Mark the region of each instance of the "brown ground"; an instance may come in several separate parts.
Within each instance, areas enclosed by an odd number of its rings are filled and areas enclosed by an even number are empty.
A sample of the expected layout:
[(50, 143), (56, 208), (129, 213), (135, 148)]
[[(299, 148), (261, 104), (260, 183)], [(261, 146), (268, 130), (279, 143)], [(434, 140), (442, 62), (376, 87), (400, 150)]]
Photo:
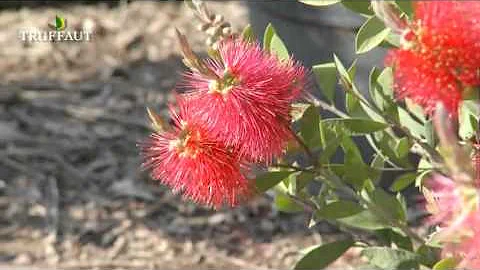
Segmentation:
[[(173, 2), (161, 3), (139, 1), (110, 8), (105, 5), (72, 6), (1, 11), (0, 17), (0, 269), (24, 266), (44, 268), (56, 267), (68, 269), (141, 269), (156, 268), (181, 269), (190, 268), (217, 269), (290, 268), (298, 257), (298, 249), (335, 237), (332, 228), (325, 224), (318, 225), (313, 231), (306, 229), (307, 216), (281, 214), (272, 209), (268, 195), (240, 208), (215, 212), (192, 205), (151, 180), (139, 167), (140, 161), (135, 144), (149, 133), (145, 112), (147, 104), (165, 114), (165, 102), (171, 98), (170, 91), (183, 68), (174, 39), (174, 25), (184, 31), (197, 51), (202, 51), (204, 35), (195, 30), (192, 13), (182, 5)], [(17, 37), (17, 30), (26, 27), (46, 28), (57, 13), (67, 18), (68, 28), (91, 27), (97, 34), (91, 43), (39, 43), (24, 45)], [(223, 14), (238, 27), (247, 22), (246, 11), (241, 2), (211, 3), (213, 9)], [(350, 260), (348, 255), (338, 265)]]

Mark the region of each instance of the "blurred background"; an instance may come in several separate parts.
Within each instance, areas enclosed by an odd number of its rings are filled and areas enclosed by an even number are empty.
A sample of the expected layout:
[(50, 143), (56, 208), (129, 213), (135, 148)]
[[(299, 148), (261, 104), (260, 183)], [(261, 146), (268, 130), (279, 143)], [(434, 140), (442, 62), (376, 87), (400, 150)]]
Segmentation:
[[(148, 177), (148, 173), (140, 169), (141, 162), (136, 143), (147, 137), (150, 131), (145, 111), (146, 105), (165, 115), (166, 103), (172, 99), (171, 92), (183, 69), (174, 34), (174, 26), (186, 34), (195, 51), (203, 54), (206, 35), (197, 30), (198, 25), (191, 11), (178, 1), (5, 1), (0, 3), (0, 269), (94, 269), (290, 269), (299, 256), (298, 251), (311, 245), (341, 237), (340, 233), (327, 223), (321, 223), (308, 230), (309, 217), (301, 213), (289, 214), (277, 212), (271, 205), (271, 199), (268, 195), (256, 198), (244, 206), (215, 212), (184, 201)], [(250, 22), (257, 35), (262, 36), (266, 24), (271, 21), (293, 54), (307, 65), (330, 61), (334, 51), (346, 64), (353, 60), (353, 34), (363, 20), (340, 7), (319, 10), (291, 1), (212, 1), (207, 3), (214, 12), (224, 15), (237, 31)], [(18, 36), (22, 29), (49, 30), (48, 23), (53, 22), (57, 14), (67, 20), (67, 29), (89, 29), (95, 34), (90, 42), (22, 42)], [(362, 58), (358, 70), (359, 78), (365, 78), (372, 63), (380, 63), (381, 53), (374, 53)], [(351, 269), (357, 252), (353, 249), (332, 266)]]

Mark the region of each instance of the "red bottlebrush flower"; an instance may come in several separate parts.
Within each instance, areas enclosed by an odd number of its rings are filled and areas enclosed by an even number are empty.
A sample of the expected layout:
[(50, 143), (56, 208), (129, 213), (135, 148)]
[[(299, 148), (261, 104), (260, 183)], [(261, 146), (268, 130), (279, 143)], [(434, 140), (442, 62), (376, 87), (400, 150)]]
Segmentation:
[(476, 1), (416, 1), (414, 19), (402, 36), (401, 48), (389, 51), (386, 61), (387, 65), (393, 65), (395, 69), (395, 88), (400, 98), (409, 98), (426, 109), (430, 114), (434, 109), (437, 102), (442, 102), (447, 109), (452, 115), (456, 115), (464, 91), (480, 85), (480, 25), (479, 21), (480, 15), (480, 2)]
[(245, 164), (240, 161), (237, 155), (228, 150), (224, 145), (211, 139), (206, 131), (192, 116), (191, 109), (184, 100), (178, 97), (179, 113), (177, 114), (171, 106), (170, 113), (173, 119), (174, 123), (171, 129), (161, 133), (153, 133), (148, 141), (141, 145), (141, 149), (145, 158), (144, 167), (151, 169), (151, 176), (171, 188), (176, 192), (182, 192), (184, 197), (198, 203), (219, 208), (224, 205), (234, 206), (251, 194), (250, 184), (242, 172), (245, 168)]
[(293, 136), (290, 126), (290, 114), (291, 103), (298, 98), (304, 89), (307, 75), (305, 68), (292, 59), (281, 61), (277, 57), (262, 50), (258, 44), (248, 43), (244, 41), (228, 39), (219, 45), (219, 59), (210, 59), (207, 64), (219, 78), (215, 79), (195, 72), (187, 74), (183, 83), (194, 112), (198, 118), (218, 140), (235, 149), (243, 157), (251, 161), (270, 161), (281, 154), (287, 143)]

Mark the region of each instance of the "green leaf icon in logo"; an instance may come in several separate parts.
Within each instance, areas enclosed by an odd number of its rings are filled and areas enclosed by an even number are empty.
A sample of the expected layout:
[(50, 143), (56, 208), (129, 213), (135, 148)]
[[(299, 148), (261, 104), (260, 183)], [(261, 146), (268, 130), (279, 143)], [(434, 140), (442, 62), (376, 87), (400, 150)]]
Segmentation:
[(58, 31), (62, 31), (66, 28), (67, 24), (66, 19), (57, 15), (55, 17), (55, 22), (53, 23), (49, 23), (48, 26), (52, 29)]
[(64, 30), (66, 27), (66, 20), (64, 18), (57, 15), (56, 14), (55, 21), (55, 27), (54, 25), (55, 30), (60, 31)]

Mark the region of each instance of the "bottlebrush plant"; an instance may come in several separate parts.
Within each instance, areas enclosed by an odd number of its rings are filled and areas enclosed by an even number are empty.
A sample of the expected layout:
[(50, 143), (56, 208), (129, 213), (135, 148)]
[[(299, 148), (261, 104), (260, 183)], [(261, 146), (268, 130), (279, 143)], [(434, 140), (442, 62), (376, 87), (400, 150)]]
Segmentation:
[[(311, 218), (311, 226), (324, 219), (345, 232), (346, 238), (337, 241), (306, 248), (294, 269), (316, 269), (325, 268), (352, 247), (360, 248), (370, 267), (385, 269), (425, 269), (480, 268), (479, 192), (480, 176), (479, 88), (480, 84), (480, 1), (399, 1), (299, 0), (305, 4), (318, 7), (339, 4), (362, 15), (366, 20), (356, 34), (355, 47), (358, 54), (366, 53), (379, 46), (386, 47), (388, 51), (383, 68), (371, 67), (368, 91), (360, 91), (356, 82), (355, 62), (347, 66), (334, 54), (332, 62), (317, 64), (310, 68), (303, 67), (289, 52), (272, 25), (267, 27), (260, 45), (248, 25), (240, 35), (220, 16), (211, 13), (203, 2), (197, 1), (188, 2), (202, 23), (201, 27), (208, 35), (208, 59), (201, 59), (191, 50), (186, 37), (177, 31), (184, 62), (189, 69), (178, 84), (176, 104), (170, 105), (171, 125), (148, 109), (154, 133), (139, 145), (145, 160), (144, 167), (150, 170), (152, 176), (193, 202), (216, 208), (236, 206), (269, 190), (275, 194), (274, 204), (278, 210), (288, 212), (306, 212)], [(371, 159), (365, 160), (353, 137), (364, 137), (375, 153)], [(408, 204), (402, 192), (410, 186), (415, 186), (421, 199)], [(426, 217), (413, 228), (409, 209), (425, 209)], [(345, 108), (336, 108), (337, 88), (345, 92)], [(381, 179), (385, 171), (398, 172), (397, 179)], [(319, 114), (322, 110), (331, 112), (336, 117), (323, 119)], [(333, 162), (333, 156), (339, 152), (343, 153), (343, 162)], [(358, 235), (360, 231), (372, 234), (368, 242)], [(266, 168), (263, 173), (253, 174), (260, 167)], [(392, 184), (384, 190), (385, 182)]]

